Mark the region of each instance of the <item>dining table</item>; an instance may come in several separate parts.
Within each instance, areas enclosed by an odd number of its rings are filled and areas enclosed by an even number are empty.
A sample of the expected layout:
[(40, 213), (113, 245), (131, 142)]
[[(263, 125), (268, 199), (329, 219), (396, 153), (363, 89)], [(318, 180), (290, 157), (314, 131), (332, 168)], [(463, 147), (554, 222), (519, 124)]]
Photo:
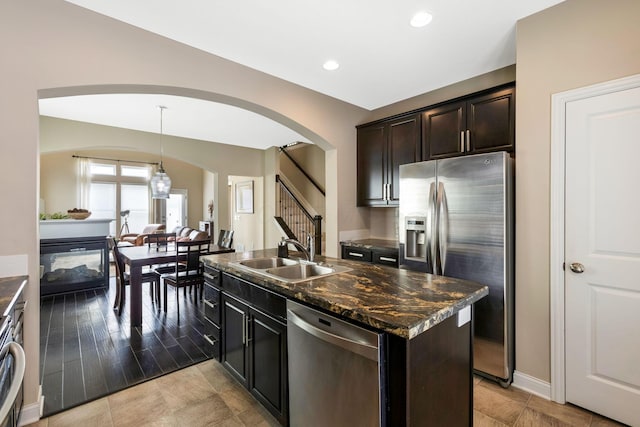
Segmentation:
[[(142, 270), (144, 266), (149, 266), (170, 263), (176, 261), (176, 250), (174, 245), (159, 249), (148, 245), (140, 246), (127, 246), (117, 247), (125, 264), (129, 266), (130, 282), (130, 296), (129, 301), (131, 326), (142, 326)], [(210, 244), (206, 254), (215, 254), (235, 252), (233, 248), (225, 248), (214, 244)]]

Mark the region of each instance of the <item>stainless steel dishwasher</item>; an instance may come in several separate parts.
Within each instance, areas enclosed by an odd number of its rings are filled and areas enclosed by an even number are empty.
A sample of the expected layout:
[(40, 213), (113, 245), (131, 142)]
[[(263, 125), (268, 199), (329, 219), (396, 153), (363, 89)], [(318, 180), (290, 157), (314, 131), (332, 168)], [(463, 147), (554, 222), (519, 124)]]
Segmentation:
[(294, 427), (305, 426), (333, 426), (382, 426), (381, 340), (382, 335), (351, 324), (292, 301), (287, 301), (287, 325), (290, 426)]

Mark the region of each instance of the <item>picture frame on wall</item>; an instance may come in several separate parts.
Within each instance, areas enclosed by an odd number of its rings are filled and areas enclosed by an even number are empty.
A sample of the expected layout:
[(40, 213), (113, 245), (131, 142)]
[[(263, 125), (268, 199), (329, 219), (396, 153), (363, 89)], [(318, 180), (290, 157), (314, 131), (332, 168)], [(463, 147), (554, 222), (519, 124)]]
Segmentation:
[(254, 213), (253, 200), (253, 180), (249, 181), (241, 182), (236, 183), (236, 213), (247, 213), (251, 214)]

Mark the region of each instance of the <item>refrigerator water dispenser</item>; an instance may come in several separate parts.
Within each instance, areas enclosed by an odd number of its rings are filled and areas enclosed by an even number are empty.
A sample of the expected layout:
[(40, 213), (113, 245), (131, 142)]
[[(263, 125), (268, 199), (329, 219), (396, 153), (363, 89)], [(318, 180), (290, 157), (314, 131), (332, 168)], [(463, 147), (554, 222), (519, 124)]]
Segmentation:
[(405, 228), (406, 232), (405, 241), (405, 258), (426, 262), (426, 237), (425, 233), (426, 229), (426, 217), (413, 217), (405, 217)]

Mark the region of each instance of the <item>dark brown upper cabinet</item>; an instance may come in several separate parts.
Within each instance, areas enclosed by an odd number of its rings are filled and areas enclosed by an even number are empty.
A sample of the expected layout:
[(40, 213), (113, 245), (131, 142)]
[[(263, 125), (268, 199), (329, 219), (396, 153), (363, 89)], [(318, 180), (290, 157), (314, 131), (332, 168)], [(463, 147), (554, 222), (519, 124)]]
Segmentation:
[(399, 199), (399, 165), (415, 162), (421, 160), (420, 145), (420, 114), (416, 113), (391, 120), (358, 127), (357, 134), (357, 206), (397, 206)]
[(427, 160), (471, 154), (495, 151), (513, 151), (515, 135), (515, 87), (511, 85), (479, 95), (444, 104), (427, 110), (422, 113), (422, 159)]

